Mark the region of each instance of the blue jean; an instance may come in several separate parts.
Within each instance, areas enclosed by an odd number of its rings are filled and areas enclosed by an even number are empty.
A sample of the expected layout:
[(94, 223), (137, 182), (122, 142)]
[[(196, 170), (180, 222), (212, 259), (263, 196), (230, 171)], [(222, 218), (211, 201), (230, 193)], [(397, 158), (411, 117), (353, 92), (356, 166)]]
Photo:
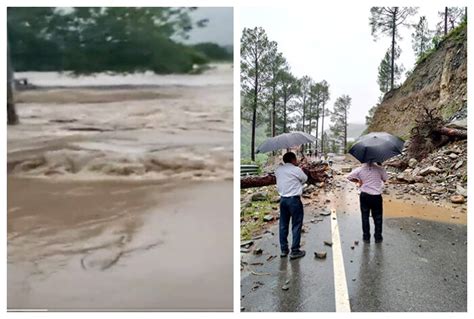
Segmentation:
[(299, 196), (293, 197), (281, 197), (280, 204), (279, 236), (280, 242), (281, 252), (288, 252), (288, 239), (290, 219), (291, 219), (292, 229), (292, 241), (291, 252), (298, 251), (300, 247), (302, 224), (303, 226), (303, 218), (304, 216), (303, 205)]

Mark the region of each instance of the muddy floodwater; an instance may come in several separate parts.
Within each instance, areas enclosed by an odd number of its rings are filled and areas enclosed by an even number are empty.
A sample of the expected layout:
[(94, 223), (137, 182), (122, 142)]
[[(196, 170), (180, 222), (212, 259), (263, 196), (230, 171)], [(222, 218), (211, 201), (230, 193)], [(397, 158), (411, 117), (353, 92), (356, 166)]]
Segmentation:
[(217, 65), (202, 75), (162, 76), (147, 74), (127, 76), (102, 75), (76, 78), (50, 73), (16, 74), (18, 78), (27, 77), (38, 89), (19, 92), (16, 98), (21, 125), (8, 127), (8, 291), (8, 309), (93, 310), (215, 310), (228, 311), (232, 309), (232, 71), (231, 65)]

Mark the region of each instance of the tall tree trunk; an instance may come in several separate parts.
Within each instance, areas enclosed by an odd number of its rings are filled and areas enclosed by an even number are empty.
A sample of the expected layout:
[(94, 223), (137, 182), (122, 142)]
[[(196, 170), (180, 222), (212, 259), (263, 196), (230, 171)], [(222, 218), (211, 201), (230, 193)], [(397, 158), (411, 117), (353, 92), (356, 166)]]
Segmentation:
[(392, 38), (391, 57), (391, 90), (393, 90), (394, 86), (394, 82), (395, 68), (394, 70), (395, 64), (395, 56), (396, 30), (396, 16), (398, 11), (398, 7), (396, 7), (394, 12), (392, 15)]
[(325, 104), (323, 104), (322, 109), (322, 114), (321, 118), (322, 122), (321, 135), (321, 154), (324, 154), (324, 124), (325, 108)]
[[(305, 132), (305, 123), (306, 107), (306, 98), (304, 98), (303, 101), (303, 107), (302, 124), (302, 131)], [(302, 153), (304, 154), (305, 149), (305, 145), (302, 145)]]
[(315, 152), (315, 156), (317, 156), (318, 148), (318, 139), (319, 131), (318, 133), (319, 127), (319, 123), (320, 111), (319, 106), (320, 102), (319, 101), (319, 97), (316, 106), (316, 115), (317, 113), (316, 122), (316, 129)]
[(258, 61), (259, 60), (255, 59), (255, 72), (254, 91), (254, 95), (252, 121), (252, 126), (251, 147), (251, 160), (255, 162), (255, 141), (256, 121), (257, 110), (258, 100), (258, 78), (259, 74), (258, 65)]
[(14, 75), (11, 60), (9, 47), (7, 42), (7, 125), (14, 125), (19, 123), (19, 121), (14, 102), (14, 95), (13, 91), (14, 81)]
[[(309, 120), (308, 129), (308, 134), (312, 135), (311, 134), (312, 130), (312, 104), (313, 102), (311, 97), (309, 100), (309, 105), (308, 116)], [(309, 149), (311, 152), (312, 148), (312, 143), (309, 143)]]
[(276, 100), (275, 91), (275, 87), (273, 87), (273, 91), (272, 98), (273, 96), (272, 107), (272, 137), (276, 136)]
[[(315, 145), (315, 156), (317, 156), (318, 148), (318, 139), (319, 131), (318, 133), (319, 127), (319, 114), (318, 115), (316, 119), (316, 134), (315, 138), (316, 136)], [(319, 105), (316, 107), (318, 108), (317, 112), (319, 113), (319, 109)]]
[(347, 152), (347, 125), (348, 127), (347, 120), (347, 107), (343, 110), (345, 111), (344, 118), (344, 148), (343, 153), (346, 154)]
[(284, 93), (283, 102), (283, 133), (287, 133), (287, 97), (286, 93)]
[(445, 7), (444, 22), (444, 35), (446, 36), (448, 32), (448, 7)]
[(302, 130), (304, 133), (305, 129), (305, 114), (306, 116), (305, 111), (306, 111), (305, 100), (303, 100), (303, 106), (302, 121)]

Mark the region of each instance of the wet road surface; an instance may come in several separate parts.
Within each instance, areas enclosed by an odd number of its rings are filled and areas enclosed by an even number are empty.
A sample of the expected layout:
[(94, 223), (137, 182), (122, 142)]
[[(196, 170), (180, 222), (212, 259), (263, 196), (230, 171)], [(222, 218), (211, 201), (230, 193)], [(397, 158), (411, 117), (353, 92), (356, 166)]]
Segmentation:
[[(328, 312), (336, 311), (334, 281), (334, 269), (345, 271), (350, 310), (356, 312), (379, 312), (430, 311), (463, 312), (467, 310), (467, 239), (466, 216), (458, 211), (432, 206), (428, 203), (408, 202), (384, 196), (384, 242), (380, 244), (364, 244), (361, 239), (361, 224), (356, 187), (341, 180), (342, 187), (312, 200), (305, 200), (305, 232), (302, 237), (303, 248), (308, 253), (303, 259), (291, 261), (279, 257), (277, 224), (270, 229), (275, 234), (267, 233), (253, 245), (264, 250), (262, 255), (242, 254), (243, 268), (241, 272), (241, 306), (244, 311), (305, 311)], [(336, 212), (344, 265), (333, 265), (333, 251), (336, 247), (325, 246), (323, 241), (331, 241), (331, 216), (319, 216), (319, 212), (328, 212), (333, 208)], [(314, 258), (314, 251), (327, 252), (327, 258), (323, 260)], [(329, 203), (323, 204), (326, 198), (330, 199)], [(288, 290), (281, 289), (286, 283)], [(276, 256), (268, 261), (269, 256)]]

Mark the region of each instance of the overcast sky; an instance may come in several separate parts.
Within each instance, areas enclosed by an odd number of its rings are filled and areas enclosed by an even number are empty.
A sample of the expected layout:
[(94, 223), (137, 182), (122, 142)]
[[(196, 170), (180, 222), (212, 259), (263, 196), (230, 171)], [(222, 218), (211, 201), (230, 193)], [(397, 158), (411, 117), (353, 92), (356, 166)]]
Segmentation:
[[(365, 117), (369, 109), (376, 104), (380, 93), (377, 81), (378, 67), (386, 51), (390, 46), (391, 41), (389, 37), (379, 37), (378, 41), (374, 42), (369, 24), (370, 6), (359, 5), (350, 8), (326, 9), (320, 11), (310, 10), (304, 10), (300, 7), (276, 8), (241, 8), (240, 13), (241, 28), (260, 26), (265, 29), (270, 39), (278, 42), (279, 49), (287, 59), (294, 74), (299, 77), (308, 75), (318, 82), (324, 79), (329, 82), (331, 98), (328, 104), (331, 111), (336, 98), (344, 93), (352, 96), (352, 104), (349, 114), (349, 123), (365, 123)], [(414, 30), (403, 27), (400, 33), (403, 39), (399, 43), (402, 50), (401, 56), (398, 62), (403, 64), (406, 70), (413, 69), (415, 58), (411, 42), (411, 34)], [(420, 15), (426, 15), (430, 29), (434, 29), (438, 19), (438, 7), (424, 7), (418, 9), (418, 14), (411, 18), (412, 23), (418, 22)]]
[(201, 7), (192, 12), (191, 17), (196, 21), (203, 19), (209, 19), (209, 22), (206, 27), (200, 28), (194, 28), (189, 34), (189, 38), (185, 43), (214, 42), (223, 45), (233, 45), (233, 8), (227, 7), (218, 8), (216, 7)]

